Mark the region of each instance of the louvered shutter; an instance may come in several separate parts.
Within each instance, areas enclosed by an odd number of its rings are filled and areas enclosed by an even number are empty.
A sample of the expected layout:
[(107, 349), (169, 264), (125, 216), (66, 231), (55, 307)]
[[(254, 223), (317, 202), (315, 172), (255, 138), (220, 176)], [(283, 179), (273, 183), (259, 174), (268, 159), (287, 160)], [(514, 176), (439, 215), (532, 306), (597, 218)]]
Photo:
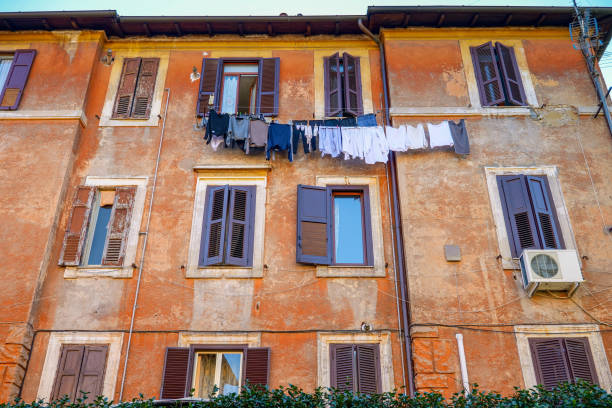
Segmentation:
[(187, 384), (189, 360), (190, 353), (189, 348), (168, 347), (166, 350), (162, 383), (160, 394), (160, 399), (175, 399), (182, 398), (188, 395)]
[(354, 345), (350, 344), (330, 344), (331, 379), (331, 387), (333, 387), (343, 391), (356, 391), (356, 386), (357, 370), (355, 358), (356, 349)]
[(85, 346), (81, 345), (63, 345), (61, 349), (61, 353), (51, 397), (52, 402), (67, 395), (70, 399), (70, 401), (74, 401), (76, 393)]
[(112, 119), (119, 119), (130, 118), (134, 95), (136, 88), (141, 62), (141, 58), (126, 58), (124, 61), (118, 89), (113, 110)]
[(245, 354), (245, 378), (250, 385), (267, 386), (269, 385), (270, 358), (270, 348), (247, 348)]
[(491, 106), (496, 105), (505, 101), (502, 83), (497, 64), (494, 47), (491, 42), (489, 42), (476, 47), (470, 47), (481, 102), (482, 106)]
[(545, 249), (562, 249), (563, 245), (557, 224), (555, 211), (552, 205), (552, 200), (549, 194), (549, 189), (547, 184), (547, 180), (545, 176), (526, 176), (527, 184), (530, 196), (534, 215), (534, 220), (539, 234), (541, 247)]
[(329, 220), (331, 215), (329, 207), (328, 192), (325, 187), (298, 185), (297, 194), (297, 225), (296, 258), (297, 262), (312, 264), (324, 264), (329, 265), (331, 262), (331, 224)]
[(354, 57), (347, 53), (343, 53), (344, 80), (344, 91), (345, 111), (354, 115), (358, 116), (363, 114), (360, 63), (360, 57)]
[(77, 387), (76, 398), (82, 398), (86, 396), (82, 392), (88, 393), (85, 402), (93, 402), (98, 396), (102, 394), (108, 347), (107, 345), (87, 345), (84, 350), (83, 360), (81, 366), (78, 385)]
[(109, 221), (107, 237), (103, 254), (102, 265), (107, 265), (122, 266), (124, 259), (129, 232), (135, 194), (136, 192), (136, 187), (117, 187), (115, 190), (115, 197)]
[(342, 78), (341, 67), (341, 58), (338, 52), (332, 56), (324, 58), (324, 81), (325, 103), (325, 116), (328, 117), (338, 116), (342, 114), (343, 106), (343, 95), (341, 91), (341, 82)]
[(571, 381), (571, 377), (564, 353), (563, 339), (557, 338), (530, 338), (529, 341), (530, 346), (538, 383), (542, 385), (549, 390), (561, 383)]
[(505, 175), (503, 176), (497, 176), (498, 184), (500, 188), (500, 193), (512, 255), (514, 258), (519, 257), (524, 249), (536, 249), (540, 248), (539, 240), (537, 234), (537, 230), (531, 206), (524, 175)]
[(21, 49), (15, 51), (12, 64), (10, 68), (3, 88), (0, 95), (0, 110), (16, 110), (18, 107), (23, 94), (32, 65), (37, 51), (33, 49)]
[(71, 213), (67, 225), (64, 237), (62, 249), (60, 256), (59, 265), (74, 266), (79, 266), (82, 252), (90, 217), (91, 208), (95, 191), (95, 187), (91, 186), (78, 186), (73, 203)]
[(259, 109), (258, 113), (267, 116), (278, 116), (279, 92), (279, 74), (280, 58), (261, 58), (259, 65), (259, 85), (258, 90), (257, 105)]
[(197, 102), (196, 113), (199, 118), (207, 114), (210, 98), (214, 97), (215, 106), (218, 106), (218, 86), (221, 76), (220, 71), (223, 65), (220, 59), (212, 58), (203, 58), (199, 87), (198, 100)]
[(219, 264), (223, 262), (225, 238), (227, 208), (229, 200), (229, 186), (211, 186), (207, 187), (205, 209), (200, 249), (199, 265), (202, 266)]
[(233, 186), (229, 188), (229, 207), (225, 264), (229, 265), (244, 266), (250, 266), (252, 263), (252, 247), (254, 228), (253, 229), (254, 220), (255, 186)]
[(591, 352), (588, 340), (585, 336), (581, 338), (564, 338), (565, 346), (569, 364), (569, 368), (572, 375), (572, 379), (576, 381), (580, 379), (587, 381), (593, 384), (598, 384), (598, 380)]
[(357, 390), (362, 393), (371, 394), (380, 392), (380, 373), (379, 350), (379, 344), (357, 344), (356, 348), (357, 374), (358, 384)]
[(526, 98), (520, 73), (516, 60), (515, 52), (513, 47), (507, 47), (497, 41), (496, 46), (497, 54), (500, 67), (506, 92), (506, 96), (509, 102), (516, 105), (526, 105)]
[(155, 87), (159, 63), (159, 58), (143, 58), (140, 65), (140, 70), (138, 75), (138, 79), (134, 95), (133, 107), (131, 113), (131, 118), (140, 119), (149, 119)]

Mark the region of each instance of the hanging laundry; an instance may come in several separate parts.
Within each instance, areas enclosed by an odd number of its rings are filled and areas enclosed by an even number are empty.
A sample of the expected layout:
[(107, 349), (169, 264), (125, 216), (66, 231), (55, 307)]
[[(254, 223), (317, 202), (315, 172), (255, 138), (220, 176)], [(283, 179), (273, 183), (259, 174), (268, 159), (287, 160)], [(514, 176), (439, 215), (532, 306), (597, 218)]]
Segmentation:
[(432, 149), (438, 147), (449, 146), (453, 146), (453, 141), (448, 121), (445, 121), (438, 124), (434, 124), (428, 123), (427, 125), (429, 133), (430, 139), (430, 146)]
[(368, 130), (360, 127), (341, 127), (342, 141), (342, 152), (346, 159), (352, 158), (355, 159), (364, 159), (366, 152), (370, 151), (372, 139)]
[(386, 135), (390, 150), (395, 151), (404, 152), (408, 150), (421, 149), (428, 147), (423, 126), (420, 124), (415, 127), (408, 125), (401, 125), (397, 128), (386, 126), (385, 129)]
[(342, 127), (353, 127), (357, 126), (357, 123), (356, 118), (352, 117), (346, 117), (348, 118), (343, 118), (339, 120), (339, 125)]
[(279, 151), (283, 151), (288, 150), (288, 158), (291, 163), (293, 160), (292, 137), (292, 126), (287, 124), (283, 124), (271, 123), (268, 128), (268, 137), (266, 151), (266, 159), (270, 160), (270, 153), (272, 150)]
[(357, 126), (362, 127), (370, 127), (377, 126), (376, 114), (370, 113), (372, 114), (367, 114), (359, 116), (356, 118)]
[(319, 126), (319, 149), (321, 152), (321, 156), (324, 156), (325, 154), (329, 154), (333, 157), (337, 157), (341, 152), (342, 146), (342, 140), (340, 128), (337, 126)]
[(303, 145), (304, 153), (306, 154), (310, 153), (310, 141), (306, 136), (306, 128), (310, 127), (306, 125), (306, 121), (294, 121), (293, 126), (293, 138), (292, 142), (293, 146), (293, 152), (294, 156), (297, 152), (300, 139)]
[(373, 164), (377, 162), (381, 162), (386, 163), (388, 160), (389, 148), (383, 127), (378, 126), (376, 127), (367, 127), (362, 129), (366, 132), (364, 136), (370, 138), (371, 142), (370, 148), (365, 153), (365, 157), (364, 157), (366, 164)]
[(222, 136), (212, 136), (210, 142), (210, 144), (214, 152), (215, 151), (216, 152), (221, 145), (224, 144), (225, 140), (226, 139)]
[(235, 141), (244, 141), (248, 139), (249, 133), (249, 122), (250, 122), (248, 117), (238, 117), (233, 115), (230, 116), (227, 136), (226, 139), (226, 145), (230, 146), (229, 145)]
[(448, 121), (451, 133), (451, 135), (453, 140), (455, 153), (460, 154), (470, 154), (470, 149), (469, 140), (467, 130), (465, 124), (465, 120), (461, 119), (459, 123), (455, 123), (454, 121)]
[(312, 134), (311, 145), (311, 149), (313, 152), (317, 150), (319, 143), (318, 144), (319, 136), (319, 126), (323, 125), (323, 120), (311, 120), (309, 121), (309, 125), (311, 128)]
[(209, 115), (205, 138), (208, 144), (210, 143), (212, 136), (216, 136), (225, 137), (228, 131), (229, 123), (229, 114), (217, 114), (215, 110), (210, 110)]
[[(245, 143), (245, 149), (253, 147), (265, 147), (267, 143), (268, 135), (268, 125), (265, 121), (261, 120), (251, 120), (249, 126), (249, 136), (248, 143)], [(249, 152), (247, 149), (247, 155)]]
[(424, 128), (422, 124), (418, 124), (416, 127), (408, 125), (405, 125), (408, 143), (407, 142), (408, 149), (424, 149), (428, 147), (427, 139), (426, 137)]

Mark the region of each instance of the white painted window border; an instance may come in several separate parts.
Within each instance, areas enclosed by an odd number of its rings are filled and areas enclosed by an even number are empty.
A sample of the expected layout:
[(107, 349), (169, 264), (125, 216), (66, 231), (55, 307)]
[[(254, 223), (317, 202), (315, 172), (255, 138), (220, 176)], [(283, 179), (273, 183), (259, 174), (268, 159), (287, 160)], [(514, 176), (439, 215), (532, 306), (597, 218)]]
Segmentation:
[(316, 277), (386, 277), (385, 267), (383, 235), (379, 181), (377, 176), (368, 177), (338, 176), (316, 176), (316, 186), (354, 185), (357, 186), (368, 186), (369, 193), (372, 242), (373, 255), (374, 259), (373, 266), (350, 266), (316, 265)]
[(572, 249), (577, 250), (577, 247), (567, 208), (564, 200), (558, 175), (558, 167), (547, 165), (548, 166), (526, 167), (496, 167), (488, 166), (484, 168), (493, 217), (495, 223), (498, 243), (502, 260), (502, 267), (505, 269), (521, 269), (517, 260), (512, 258), (509, 240), (496, 176), (501, 175), (506, 175), (521, 174), (528, 175), (547, 176), (552, 196), (553, 203), (561, 230), (561, 234), (565, 243), (566, 249)]
[(84, 184), (88, 186), (105, 187), (130, 186), (136, 186), (136, 194), (134, 199), (134, 203), (123, 266), (121, 267), (112, 266), (108, 267), (102, 266), (71, 266), (65, 267), (64, 274), (64, 278), (70, 279), (75, 278), (103, 277), (120, 278), (131, 278), (133, 274), (133, 269), (132, 265), (135, 261), (139, 238), (139, 232), (143, 215), (148, 179), (146, 176), (140, 177), (117, 177), (115, 178), (88, 176)]
[(393, 391), (394, 387), (393, 361), (392, 357), (391, 336), (391, 332), (387, 331), (371, 333), (356, 332), (354, 333), (317, 333), (317, 359), (318, 363), (317, 384), (320, 387), (331, 387), (331, 379), (330, 344), (379, 344), (380, 356), (379, 355), (381, 379), (381, 392), (388, 392)]
[(518, 351), (525, 388), (530, 388), (537, 385), (537, 379), (529, 344), (529, 338), (556, 337), (587, 337), (588, 339), (600, 387), (606, 390), (612, 389), (612, 377), (600, 331), (598, 325), (594, 324), (583, 324), (579, 325), (522, 325), (514, 327)]
[(62, 345), (69, 344), (84, 344), (88, 345), (97, 344), (105, 344), (109, 345), (106, 363), (102, 394), (110, 400), (114, 400), (115, 387), (117, 380), (123, 337), (123, 333), (99, 332), (64, 332), (60, 333), (50, 333), (47, 350), (38, 388), (37, 399), (42, 399), (47, 402), (50, 399), (58, 368)]
[(188, 347), (193, 344), (194, 345), (200, 344), (209, 345), (242, 345), (246, 344), (249, 348), (259, 347), (261, 342), (261, 334), (253, 332), (243, 333), (226, 333), (222, 332), (216, 333), (203, 333), (183, 332), (179, 332), (178, 343), (178, 347)]
[[(215, 172), (214, 174), (198, 173), (197, 177), (196, 192), (186, 272), (186, 278), (259, 278), (263, 277), (266, 198), (267, 174), (247, 176), (239, 174), (233, 175), (229, 172), (222, 174)], [(252, 267), (215, 266), (200, 267), (198, 263), (206, 199), (206, 190), (209, 185), (256, 186), (255, 212)], [(239, 167), (234, 170), (244, 170)]]

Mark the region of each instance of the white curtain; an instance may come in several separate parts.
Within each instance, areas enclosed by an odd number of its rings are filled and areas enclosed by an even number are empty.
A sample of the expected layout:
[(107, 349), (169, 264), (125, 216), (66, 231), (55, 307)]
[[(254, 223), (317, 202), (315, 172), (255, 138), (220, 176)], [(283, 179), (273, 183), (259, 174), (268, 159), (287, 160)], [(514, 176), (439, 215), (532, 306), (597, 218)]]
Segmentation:
[(236, 113), (236, 102), (238, 82), (239, 76), (228, 76), (230, 75), (224, 77), (223, 92), (221, 108), (221, 113), (227, 113), (231, 114)]

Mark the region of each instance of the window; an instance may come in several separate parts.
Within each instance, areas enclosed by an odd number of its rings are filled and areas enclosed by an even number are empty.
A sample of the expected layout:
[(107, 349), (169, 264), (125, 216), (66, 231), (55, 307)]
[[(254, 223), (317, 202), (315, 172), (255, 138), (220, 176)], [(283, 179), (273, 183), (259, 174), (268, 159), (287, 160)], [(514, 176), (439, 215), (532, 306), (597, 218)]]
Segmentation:
[(331, 386), (343, 391), (348, 391), (359, 392), (368, 394), (379, 393), (381, 388), (380, 373), (379, 348), (379, 344), (330, 344), (331, 378)]
[(352, 265), (373, 266), (372, 236), (371, 229), (369, 191), (368, 186), (329, 186), (325, 187), (298, 185), (298, 193), (297, 262), (326, 265)]
[(498, 42), (494, 46), (492, 42), (490, 42), (474, 47), (470, 47), (480, 98), (482, 106), (498, 106), (503, 105), (507, 106), (512, 105), (523, 106), (527, 104), (527, 100), (516, 60), (514, 48), (505, 46)]
[(160, 58), (125, 58), (113, 109), (112, 119), (148, 119), (150, 115)]
[(193, 383), (194, 397), (204, 398), (213, 395), (216, 386), (220, 395), (226, 395), (239, 392), (241, 384), (242, 361), (243, 357), (242, 352), (231, 351), (219, 352), (207, 351), (196, 353), (195, 360), (195, 366)]
[(258, 75), (258, 64), (225, 64), (223, 67), (223, 79), (221, 95), (221, 113), (238, 114), (256, 114), (257, 83)]
[(108, 350), (108, 345), (86, 345), (66, 344), (61, 347), (60, 358), (51, 396), (51, 400), (55, 400), (63, 397), (68, 396), (71, 402), (84, 396), (83, 392), (88, 392), (86, 401), (91, 402), (103, 392), (104, 377)]
[(329, 57), (324, 58), (325, 92), (325, 114), (327, 117), (358, 116), (363, 114), (360, 63), (359, 57), (354, 57), (347, 53), (342, 54), (337, 53)]
[(32, 49), (17, 50), (11, 55), (0, 55), (0, 110), (17, 110), (24, 91), (32, 64), (36, 55), (36, 50)]

